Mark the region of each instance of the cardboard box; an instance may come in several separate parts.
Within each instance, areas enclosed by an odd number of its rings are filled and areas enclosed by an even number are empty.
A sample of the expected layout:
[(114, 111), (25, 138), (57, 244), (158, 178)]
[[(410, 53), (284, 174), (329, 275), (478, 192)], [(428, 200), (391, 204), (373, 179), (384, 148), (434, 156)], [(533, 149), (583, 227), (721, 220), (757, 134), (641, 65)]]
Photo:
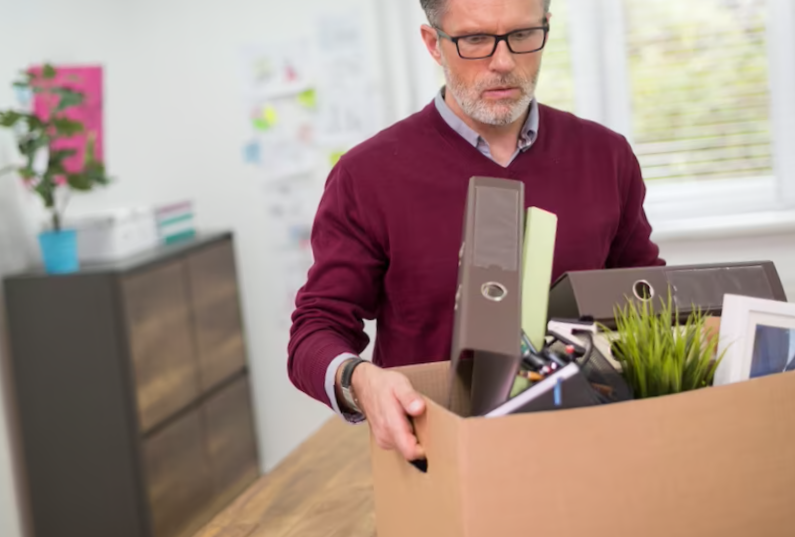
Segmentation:
[(781, 374), (726, 386), (709, 388), (683, 394), (596, 407), (493, 418), (462, 418), (443, 407), (451, 389), (454, 408), (467, 397), (460, 386), (449, 387), (449, 362), (399, 368), (428, 399), (428, 410), (414, 425), (427, 455), (426, 473), (405, 461), (398, 453), (371, 446), (378, 537), (494, 537), (526, 535), (548, 537), (792, 537), (795, 533), (795, 373)]

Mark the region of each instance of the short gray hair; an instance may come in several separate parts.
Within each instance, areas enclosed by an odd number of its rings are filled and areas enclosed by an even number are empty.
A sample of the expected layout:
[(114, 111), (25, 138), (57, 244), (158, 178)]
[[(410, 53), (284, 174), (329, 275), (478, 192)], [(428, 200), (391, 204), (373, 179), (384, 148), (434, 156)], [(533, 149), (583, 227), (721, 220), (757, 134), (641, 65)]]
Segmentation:
[[(437, 27), (441, 26), (441, 20), (443, 17), (447, 8), (447, 4), (448, 0), (420, 0), (420, 4), (425, 13), (429, 23), (433, 26)], [(549, 12), (552, 0), (544, 0), (544, 10), (545, 14)]]

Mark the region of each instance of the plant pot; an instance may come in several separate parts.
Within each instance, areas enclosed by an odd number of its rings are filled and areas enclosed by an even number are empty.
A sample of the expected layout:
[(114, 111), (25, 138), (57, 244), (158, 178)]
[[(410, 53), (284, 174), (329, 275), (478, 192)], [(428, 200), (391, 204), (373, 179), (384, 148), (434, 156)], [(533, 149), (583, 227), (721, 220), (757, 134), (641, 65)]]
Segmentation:
[(77, 234), (75, 230), (62, 230), (58, 231), (48, 231), (40, 233), (38, 237), (45, 269), (47, 273), (54, 274), (60, 274), (74, 272), (78, 270), (79, 266), (77, 244)]

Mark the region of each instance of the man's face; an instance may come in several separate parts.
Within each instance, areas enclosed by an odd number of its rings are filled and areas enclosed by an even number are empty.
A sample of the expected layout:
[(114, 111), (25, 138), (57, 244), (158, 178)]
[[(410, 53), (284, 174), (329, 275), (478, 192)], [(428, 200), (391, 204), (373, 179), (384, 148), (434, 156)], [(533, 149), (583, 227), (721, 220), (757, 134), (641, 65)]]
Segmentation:
[[(459, 56), (455, 44), (448, 39), (437, 38), (436, 32), (425, 29), (423, 33), (428, 48), (444, 69), (448, 89), (466, 115), (481, 123), (498, 126), (508, 125), (518, 120), (527, 110), (534, 95), (541, 63), (542, 51), (525, 54), (512, 54), (504, 41), (500, 42), (492, 57), (481, 59), (464, 59)], [(473, 34), (505, 34), (511, 31), (542, 26), (545, 21), (543, 0), (448, 0), (447, 10), (441, 22), (441, 30), (452, 37)]]

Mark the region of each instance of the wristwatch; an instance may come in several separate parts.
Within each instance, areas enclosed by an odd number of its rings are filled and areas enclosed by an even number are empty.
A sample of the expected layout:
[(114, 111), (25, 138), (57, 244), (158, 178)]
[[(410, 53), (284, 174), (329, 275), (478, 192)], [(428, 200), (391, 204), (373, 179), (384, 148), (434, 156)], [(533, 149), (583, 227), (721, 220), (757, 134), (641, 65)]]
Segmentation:
[(351, 385), (352, 376), (355, 368), (361, 364), (366, 362), (366, 360), (359, 358), (352, 358), (344, 363), (340, 381), (340, 388), (345, 402), (348, 407), (355, 412), (361, 414), (361, 410), (358, 404), (358, 401)]

